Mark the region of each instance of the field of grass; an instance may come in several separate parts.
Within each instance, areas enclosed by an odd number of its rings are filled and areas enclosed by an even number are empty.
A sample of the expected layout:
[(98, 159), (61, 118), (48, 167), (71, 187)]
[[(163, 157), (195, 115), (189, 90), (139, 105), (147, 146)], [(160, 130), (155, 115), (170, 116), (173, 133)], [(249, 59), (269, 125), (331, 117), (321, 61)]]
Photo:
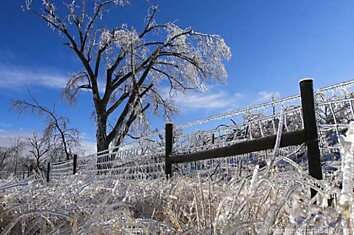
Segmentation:
[[(342, 234), (352, 229), (350, 221), (352, 203), (342, 206), (336, 197), (342, 193), (334, 180), (321, 182), (313, 179), (295, 165), (292, 170), (282, 171), (265, 168), (259, 171), (257, 166), (250, 176), (241, 178), (236, 174), (226, 181), (215, 175), (211, 177), (198, 177), (198, 175), (178, 176), (168, 180), (117, 181), (113, 178), (88, 177), (80, 174), (47, 184), (40, 176), (30, 179), (25, 186), (15, 185), (22, 183), (10, 178), (0, 183), (0, 228), (3, 234), (163, 234), (316, 234), (320, 233), (331, 234)], [(310, 198), (310, 186), (320, 191), (314, 199)], [(327, 199), (334, 197), (329, 206)]]

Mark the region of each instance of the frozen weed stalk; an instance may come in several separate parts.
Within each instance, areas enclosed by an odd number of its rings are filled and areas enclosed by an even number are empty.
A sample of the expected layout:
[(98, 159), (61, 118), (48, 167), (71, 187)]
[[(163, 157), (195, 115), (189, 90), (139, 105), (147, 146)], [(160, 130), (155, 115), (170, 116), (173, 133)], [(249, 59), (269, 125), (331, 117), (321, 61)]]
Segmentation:
[(341, 145), (342, 161), (342, 170), (343, 174), (342, 185), (342, 189), (339, 200), (341, 213), (342, 216), (343, 234), (353, 234), (354, 230), (353, 194), (353, 171), (354, 141), (354, 122), (351, 122), (345, 136), (340, 136), (339, 141)]

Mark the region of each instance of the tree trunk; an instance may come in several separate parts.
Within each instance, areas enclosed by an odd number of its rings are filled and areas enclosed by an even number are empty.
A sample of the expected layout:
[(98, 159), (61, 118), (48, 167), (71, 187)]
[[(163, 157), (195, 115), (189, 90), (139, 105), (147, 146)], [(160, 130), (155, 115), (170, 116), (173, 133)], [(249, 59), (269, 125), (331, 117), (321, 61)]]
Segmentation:
[[(98, 154), (97, 159), (97, 164), (98, 174), (102, 174), (108, 172), (104, 170), (111, 168), (111, 164), (108, 164), (104, 162), (110, 161), (106, 151), (104, 150), (108, 150), (109, 146), (109, 143), (107, 139), (106, 128), (107, 122), (107, 118), (100, 116), (98, 116), (97, 121), (96, 140), (97, 138), (97, 150)], [(100, 155), (104, 155), (105, 156), (100, 156)]]
[(97, 146), (97, 152), (100, 152), (108, 149), (109, 148), (109, 144), (107, 140), (106, 129), (106, 125), (105, 121), (103, 124), (102, 120), (97, 120), (97, 128), (96, 132)]

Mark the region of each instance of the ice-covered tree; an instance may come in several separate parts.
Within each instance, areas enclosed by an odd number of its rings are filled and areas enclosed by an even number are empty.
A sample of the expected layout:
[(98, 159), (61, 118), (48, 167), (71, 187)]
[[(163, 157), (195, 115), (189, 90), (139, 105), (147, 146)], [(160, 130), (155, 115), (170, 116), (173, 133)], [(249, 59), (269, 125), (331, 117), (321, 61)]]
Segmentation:
[(41, 136), (37, 133), (33, 133), (30, 137), (26, 139), (28, 147), (29, 147), (29, 153), (24, 160), (23, 163), (28, 170), (30, 171), (34, 170), (36, 171), (40, 171), (40, 170), (44, 171), (45, 169), (43, 164), (45, 159), (48, 158), (53, 146), (51, 143), (50, 139), (47, 138), (47, 136)]
[(20, 171), (22, 167), (21, 160), (23, 156), (23, 152), (25, 147), (25, 143), (21, 137), (18, 137), (11, 139), (11, 145), (7, 147), (0, 147), (0, 177), (3, 175), (7, 176), (7, 174), (11, 174), (11, 173), (15, 175)]
[[(205, 91), (207, 80), (225, 80), (226, 76), (224, 61), (229, 59), (231, 55), (229, 48), (220, 36), (196, 32), (191, 28), (182, 28), (171, 22), (160, 24), (155, 19), (158, 7), (151, 7), (141, 31), (123, 24), (118, 23), (116, 27), (104, 27), (101, 21), (112, 7), (122, 7), (126, 4), (127, 0), (64, 1), (65, 9), (59, 9), (62, 5), (49, 0), (43, 0), (41, 9), (33, 5), (31, 0), (26, 0), (24, 9), (33, 12), (51, 27), (54, 31), (58, 31), (66, 41), (65, 45), (72, 51), (82, 64), (82, 71), (74, 74), (68, 79), (64, 94), (70, 101), (74, 101), (76, 96), (80, 90), (87, 90), (91, 93), (94, 106), (94, 114), (97, 127), (96, 131), (97, 147), (98, 151), (106, 150), (111, 144), (119, 145), (128, 134), (141, 133), (149, 128), (148, 113), (161, 114), (168, 117), (177, 111), (172, 98), (165, 94), (172, 91), (185, 92), (190, 89)], [(112, 10), (110, 14), (116, 14)]]
[[(56, 114), (55, 109), (51, 110), (38, 102), (35, 98), (31, 96), (32, 102), (27, 101), (23, 100), (14, 100), (12, 103), (12, 109), (16, 110), (20, 114), (26, 112), (36, 113), (44, 117), (46, 121), (46, 125), (44, 130), (42, 139), (45, 140), (50, 141), (52, 155), (53, 154), (59, 157), (64, 155), (66, 160), (69, 160), (71, 157), (73, 149), (79, 146), (79, 131), (74, 128), (69, 128), (69, 121), (67, 117)], [(33, 145), (37, 145), (39, 140), (35, 140), (32, 144), (30, 139), (29, 146), (37, 148)], [(45, 142), (43, 142), (41, 148), (44, 147)]]

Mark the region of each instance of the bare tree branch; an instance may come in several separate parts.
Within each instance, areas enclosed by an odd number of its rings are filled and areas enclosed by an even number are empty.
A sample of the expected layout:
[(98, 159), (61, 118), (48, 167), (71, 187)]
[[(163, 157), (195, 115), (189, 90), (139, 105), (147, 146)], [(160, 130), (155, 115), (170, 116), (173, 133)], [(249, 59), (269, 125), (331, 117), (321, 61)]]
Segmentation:
[(12, 102), (11, 108), (15, 110), (20, 114), (24, 112), (39, 113), (37, 114), (45, 116), (47, 123), (47, 125), (44, 132), (44, 136), (48, 138), (54, 136), (58, 136), (58, 139), (63, 150), (66, 158), (68, 160), (70, 159), (72, 152), (71, 147), (74, 145), (67, 145), (71, 142), (78, 146), (79, 142), (78, 140), (79, 132), (75, 129), (70, 129), (67, 127), (68, 123), (68, 119), (63, 116), (57, 116), (54, 111), (50, 111), (49, 109), (42, 105), (32, 96), (31, 96), (33, 104), (29, 102), (22, 100), (16, 100)]

